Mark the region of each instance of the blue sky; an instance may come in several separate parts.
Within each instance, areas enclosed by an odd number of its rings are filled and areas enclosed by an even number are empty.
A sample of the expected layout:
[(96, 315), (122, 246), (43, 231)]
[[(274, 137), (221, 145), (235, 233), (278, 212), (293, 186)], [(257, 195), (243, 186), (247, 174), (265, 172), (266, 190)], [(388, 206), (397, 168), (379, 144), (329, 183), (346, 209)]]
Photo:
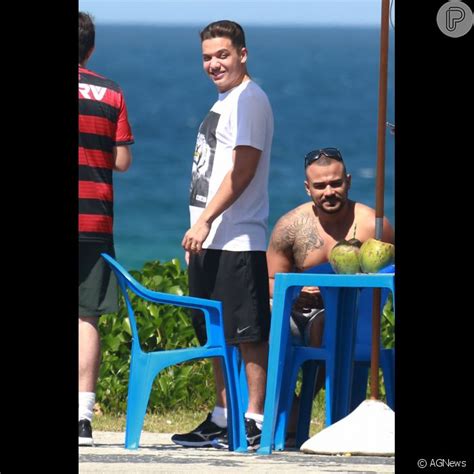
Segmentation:
[(79, 9), (90, 13), (94, 16), (96, 23), (154, 23), (195, 24), (199, 25), (222, 19), (231, 19), (244, 25), (259, 24), (282, 24), (295, 25), (312, 24), (372, 26), (378, 26), (380, 22), (381, 0), (249, 0), (245, 1), (221, 0), (179, 0), (175, 1), (165, 0), (121, 0), (79, 0)]

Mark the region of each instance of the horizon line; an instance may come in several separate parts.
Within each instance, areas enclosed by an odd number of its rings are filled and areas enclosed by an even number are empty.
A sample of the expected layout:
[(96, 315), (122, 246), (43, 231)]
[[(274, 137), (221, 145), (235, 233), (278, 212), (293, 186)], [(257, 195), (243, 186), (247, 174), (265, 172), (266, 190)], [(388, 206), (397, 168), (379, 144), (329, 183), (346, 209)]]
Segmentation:
[[(267, 27), (272, 26), (283, 27), (306, 26), (333, 27), (366, 27), (379, 28), (380, 25), (373, 23), (331, 23), (309, 22), (298, 22), (286, 23), (274, 22), (258, 23), (251, 21), (249, 22), (245, 22), (245, 26), (254, 26)], [(199, 22), (184, 22), (162, 21), (132, 20), (101, 20), (96, 22), (97, 25), (137, 26), (191, 26), (202, 27), (203, 23)], [(390, 29), (393, 33), (393, 28)]]

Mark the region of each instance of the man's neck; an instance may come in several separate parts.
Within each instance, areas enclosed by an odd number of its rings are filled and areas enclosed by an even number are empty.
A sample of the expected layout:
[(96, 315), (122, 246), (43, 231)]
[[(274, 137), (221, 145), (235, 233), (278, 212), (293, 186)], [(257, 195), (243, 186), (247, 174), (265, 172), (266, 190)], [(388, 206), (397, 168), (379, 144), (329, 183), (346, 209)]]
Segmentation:
[(241, 83), (241, 84), (243, 83), (251, 80), (251, 78), (247, 72), (246, 72), (243, 77)]
[(239, 82), (234, 85), (228, 89), (224, 91), (222, 91), (218, 89), (218, 93), (221, 94), (225, 94), (234, 89), (242, 85), (243, 83), (248, 81), (252, 79), (250, 77), (246, 72)]

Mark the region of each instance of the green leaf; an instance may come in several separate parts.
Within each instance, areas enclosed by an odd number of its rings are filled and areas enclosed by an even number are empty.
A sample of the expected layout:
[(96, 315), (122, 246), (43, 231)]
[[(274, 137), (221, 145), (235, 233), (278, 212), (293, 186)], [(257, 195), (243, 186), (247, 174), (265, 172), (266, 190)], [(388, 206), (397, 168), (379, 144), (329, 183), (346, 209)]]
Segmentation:
[(132, 333), (130, 322), (128, 318), (124, 318), (122, 322), (122, 330), (131, 337)]
[(158, 306), (154, 304), (150, 304), (148, 307), (148, 310), (151, 316), (155, 318), (158, 317), (159, 311)]
[(178, 285), (174, 285), (174, 286), (169, 287), (167, 291), (169, 293), (182, 296), (184, 293), (182, 289)]

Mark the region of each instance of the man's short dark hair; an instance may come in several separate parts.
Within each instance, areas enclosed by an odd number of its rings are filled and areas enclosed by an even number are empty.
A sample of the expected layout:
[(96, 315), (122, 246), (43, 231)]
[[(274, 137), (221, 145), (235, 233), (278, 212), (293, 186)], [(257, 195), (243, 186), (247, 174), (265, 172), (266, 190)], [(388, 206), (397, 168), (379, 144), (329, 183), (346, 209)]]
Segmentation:
[(240, 52), (242, 48), (246, 47), (244, 30), (238, 23), (228, 20), (221, 20), (209, 24), (200, 32), (201, 42), (205, 40), (220, 37), (230, 38), (232, 44), (236, 50)]
[(90, 14), (83, 12), (79, 12), (79, 63), (82, 63), (86, 59), (88, 52), (94, 47), (95, 43), (95, 28), (93, 18)]

